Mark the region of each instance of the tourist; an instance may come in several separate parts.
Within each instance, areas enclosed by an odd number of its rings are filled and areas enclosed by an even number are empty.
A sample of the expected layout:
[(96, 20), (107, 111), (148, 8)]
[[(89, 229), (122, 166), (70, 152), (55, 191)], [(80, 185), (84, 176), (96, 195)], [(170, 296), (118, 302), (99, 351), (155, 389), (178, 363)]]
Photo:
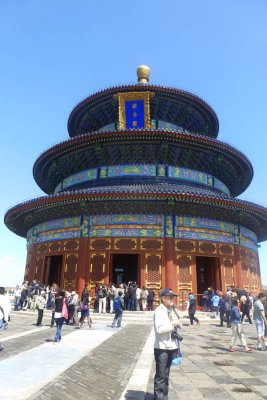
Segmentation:
[(223, 327), (223, 324), (226, 312), (225, 301), (225, 296), (221, 295), (223, 296), (220, 296), (219, 305), (220, 323), (220, 327)]
[(55, 300), (55, 304), (54, 308), (55, 312), (54, 313), (54, 317), (56, 324), (57, 329), (56, 334), (54, 340), (54, 342), (60, 342), (61, 338), (61, 331), (64, 320), (63, 311), (63, 305), (65, 301), (65, 291), (60, 289), (59, 289), (56, 295)]
[(68, 301), (68, 323), (78, 326), (78, 295), (75, 290), (73, 291), (72, 291)]
[(14, 311), (18, 311), (20, 309), (21, 299), (21, 290), (19, 286), (20, 285), (16, 285), (15, 289), (14, 290)]
[(265, 316), (264, 305), (263, 305), (266, 299), (265, 295), (263, 293), (259, 293), (258, 298), (254, 303), (253, 319), (255, 320), (256, 329), (257, 333), (257, 340), (258, 344), (257, 348), (261, 351), (265, 350), (265, 340), (264, 336), (265, 332), (265, 326), (267, 323), (266, 317)]
[(247, 346), (243, 331), (243, 327), (241, 323), (240, 322), (240, 317), (241, 317), (240, 313), (238, 309), (238, 301), (237, 299), (233, 299), (232, 303), (232, 307), (230, 317), (230, 321), (232, 329), (232, 334), (231, 343), (229, 349), (230, 352), (234, 352), (236, 351), (235, 346), (236, 340), (238, 337), (240, 341), (245, 350), (245, 352), (251, 352), (252, 350)]
[(126, 310), (130, 310), (131, 306), (131, 291), (132, 283), (130, 282), (128, 282), (128, 286), (127, 284), (124, 297), (124, 307)]
[(154, 315), (154, 329), (155, 333), (154, 352), (156, 367), (156, 371), (154, 379), (154, 399), (159, 400), (168, 399), (169, 374), (172, 361), (178, 354), (178, 340), (171, 334), (176, 332), (180, 325), (173, 312), (174, 298), (177, 294), (173, 293), (169, 288), (161, 290), (160, 295), (162, 302), (156, 309)]
[(50, 293), (50, 307), (52, 311), (51, 318), (50, 327), (52, 328), (54, 326), (55, 320), (55, 299), (59, 289), (57, 284), (54, 283), (51, 288)]
[(137, 299), (137, 286), (134, 282), (130, 288), (130, 309), (128, 305), (128, 308), (131, 311), (136, 311), (137, 307), (136, 309)]
[(31, 298), (30, 311), (35, 311), (37, 308), (37, 298), (38, 298), (40, 294), (40, 290), (39, 285), (36, 281), (37, 280), (33, 280), (31, 285), (30, 286), (31, 294)]
[(211, 299), (211, 308), (213, 313), (213, 317), (218, 316), (219, 310), (219, 302), (220, 298), (218, 294), (217, 293), (213, 295)]
[(117, 328), (121, 327), (122, 319), (124, 305), (123, 296), (123, 292), (121, 291), (119, 291), (117, 296), (114, 301), (114, 307), (115, 315), (111, 326), (114, 327), (115, 327), (117, 323)]
[(211, 300), (214, 294), (214, 291), (212, 287), (208, 287), (208, 298), (207, 307), (207, 311), (212, 311), (212, 304)]
[(147, 307), (148, 289), (147, 291), (146, 286), (143, 286), (142, 293), (141, 291), (141, 296), (142, 310), (145, 311)]
[(91, 329), (92, 328), (91, 323), (90, 311), (89, 307), (91, 303), (91, 300), (89, 296), (89, 293), (85, 293), (81, 302), (80, 306), (81, 310), (80, 325), (80, 329), (82, 329), (83, 324), (85, 320), (86, 317), (87, 319), (87, 321), (89, 329)]
[[(265, 300), (263, 304), (264, 306), (265, 319), (267, 320), (267, 301), (265, 297)], [(267, 325), (265, 322), (265, 333), (264, 331), (265, 344), (267, 344), (266, 342), (267, 340)]]
[(247, 317), (249, 323), (252, 324), (252, 322), (250, 316), (250, 301), (248, 297), (244, 295), (240, 297), (240, 310), (242, 314), (241, 321), (242, 324), (243, 322), (245, 317)]
[(98, 312), (101, 313), (106, 314), (106, 310), (107, 294), (108, 296), (107, 291), (104, 285), (101, 284), (97, 292), (97, 296), (99, 305)]
[(115, 291), (115, 287), (113, 283), (110, 283), (108, 287), (108, 292), (109, 308), (109, 312), (112, 314), (114, 310), (114, 309), (113, 305), (114, 307)]
[(153, 311), (153, 306), (155, 295), (155, 293), (152, 288), (148, 288), (148, 295), (147, 299), (148, 307), (148, 311)]
[(226, 318), (227, 328), (231, 328), (230, 317), (232, 305), (232, 297), (227, 294), (226, 295), (224, 298), (225, 314)]
[(43, 313), (46, 306), (47, 301), (46, 296), (46, 292), (43, 290), (42, 290), (36, 301), (36, 306), (38, 310), (38, 316), (36, 325), (39, 326), (41, 326), (43, 317)]
[(140, 311), (141, 306), (140, 302), (141, 304), (141, 295), (142, 291), (140, 287), (137, 284), (136, 291), (136, 311)]
[(204, 312), (210, 311), (209, 310), (209, 294), (208, 290), (205, 290), (202, 297), (204, 304), (203, 303), (204, 308)]
[[(5, 289), (4, 287), (0, 287), (0, 331), (7, 328), (9, 319), (9, 317), (11, 310), (11, 304), (9, 299), (6, 295), (5, 297)], [(1, 352), (4, 348), (0, 341), (0, 350)]]
[(195, 317), (196, 309), (196, 304), (195, 295), (194, 297), (193, 293), (189, 293), (188, 299), (189, 303), (188, 312), (190, 321), (190, 325), (192, 326), (194, 321), (198, 324), (196, 325), (200, 325), (199, 319)]

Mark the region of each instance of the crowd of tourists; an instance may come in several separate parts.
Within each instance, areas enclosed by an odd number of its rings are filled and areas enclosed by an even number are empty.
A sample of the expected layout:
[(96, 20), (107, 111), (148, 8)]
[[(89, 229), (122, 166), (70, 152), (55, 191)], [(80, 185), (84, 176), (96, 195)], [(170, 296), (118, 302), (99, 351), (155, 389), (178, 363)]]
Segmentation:
[[(234, 352), (237, 338), (238, 337), (246, 352), (250, 352), (251, 350), (246, 343), (243, 330), (243, 323), (247, 320), (250, 325), (254, 319), (256, 325), (258, 345), (257, 348), (261, 351), (265, 350), (265, 341), (267, 341), (267, 302), (266, 297), (262, 292), (256, 297), (243, 290), (236, 288), (228, 288), (224, 294), (221, 290), (214, 291), (212, 288), (208, 288), (202, 296), (204, 303), (204, 311), (212, 313), (210, 317), (214, 318), (219, 315), (220, 319), (220, 327), (223, 327), (224, 321), (226, 324), (227, 328), (232, 328), (232, 337), (229, 351)], [(187, 306), (191, 327), (195, 321), (197, 325), (201, 324), (195, 316), (197, 304), (195, 297), (193, 293), (189, 293)]]
[[(144, 310), (154, 310), (155, 292), (150, 288), (139, 288), (136, 282), (130, 282), (126, 284), (115, 285), (111, 283), (109, 285), (97, 284), (93, 296), (94, 303), (93, 305), (88, 286), (85, 286), (80, 296), (73, 290), (68, 292), (59, 288), (56, 283), (50, 286), (45, 286), (35, 280), (30, 283), (26, 281), (21, 287), (17, 286), (14, 292), (14, 310), (38, 310), (36, 326), (41, 326), (45, 308), (51, 310), (51, 327), (56, 326), (56, 331), (53, 342), (61, 342), (61, 330), (64, 322), (81, 330), (85, 321), (88, 325), (88, 329), (92, 329), (92, 320), (89, 309), (93, 306), (95, 312), (106, 314), (107, 312), (114, 314), (111, 327), (121, 327), (123, 310), (135, 311)], [(247, 345), (243, 330), (244, 322), (252, 323), (252, 318), (255, 322), (257, 337), (257, 349), (263, 352), (266, 348), (267, 334), (267, 305), (266, 296), (262, 293), (254, 296), (241, 289), (228, 288), (225, 293), (208, 287), (198, 302), (194, 293), (189, 292), (187, 305), (190, 327), (195, 324), (199, 326), (200, 322), (195, 315), (198, 303), (202, 304), (205, 312), (211, 312), (210, 317), (219, 317), (221, 327), (226, 323), (227, 328), (232, 328), (232, 336), (228, 351), (235, 352), (236, 339), (239, 339), (246, 353), (253, 351)], [(155, 334), (154, 351), (156, 366), (156, 372), (154, 380), (155, 399), (161, 399), (163, 393), (168, 394), (168, 378), (171, 365), (179, 365), (181, 361), (180, 343), (183, 338), (180, 333), (182, 325), (174, 300), (178, 296), (169, 287), (159, 291), (159, 304), (154, 311), (154, 328)], [(8, 326), (11, 304), (5, 293), (5, 289), (0, 286), (0, 331)], [(0, 342), (0, 352), (4, 348)]]
[[(100, 313), (114, 313), (114, 301), (117, 296), (119, 291), (121, 291), (124, 302), (124, 309), (131, 311), (153, 311), (155, 298), (155, 293), (153, 289), (144, 287), (141, 289), (136, 282), (129, 281), (128, 284), (122, 283), (118, 285), (114, 285), (113, 283), (106, 285), (100, 283), (96, 284), (93, 295), (94, 295), (94, 310)], [(54, 299), (59, 286), (55, 283), (50, 286), (46, 286), (34, 280), (30, 283), (26, 280), (21, 286), (17, 285), (14, 291), (14, 311), (22, 310), (24, 311), (28, 310), (33, 311), (37, 309), (51, 309), (53, 305)], [(77, 294), (75, 290), (71, 291), (66, 291), (66, 296), (71, 309), (70, 313), (76, 315), (75, 311), (78, 307), (80, 302)], [(82, 295), (89, 292), (88, 286), (85, 284)]]

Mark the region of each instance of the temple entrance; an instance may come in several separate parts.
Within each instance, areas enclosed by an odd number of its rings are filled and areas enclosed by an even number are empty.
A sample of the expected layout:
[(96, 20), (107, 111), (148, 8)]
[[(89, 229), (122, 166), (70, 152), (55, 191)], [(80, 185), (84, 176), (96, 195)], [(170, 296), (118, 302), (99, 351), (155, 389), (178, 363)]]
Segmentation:
[(222, 289), (222, 285), (220, 269), (220, 258), (216, 257), (208, 257), (196, 256), (196, 264), (197, 286), (197, 290), (199, 303), (201, 303), (200, 299), (202, 298), (201, 294), (210, 287), (215, 290)]
[(129, 281), (133, 281), (138, 283), (139, 277), (139, 260), (140, 258), (138, 254), (111, 254), (110, 265), (110, 269), (111, 273), (110, 277), (112, 282), (116, 285), (123, 283), (128, 283)]
[(63, 255), (57, 255), (55, 256), (51, 256), (45, 257), (44, 278), (43, 283), (47, 285), (51, 285), (56, 282), (61, 288), (62, 271), (63, 265)]

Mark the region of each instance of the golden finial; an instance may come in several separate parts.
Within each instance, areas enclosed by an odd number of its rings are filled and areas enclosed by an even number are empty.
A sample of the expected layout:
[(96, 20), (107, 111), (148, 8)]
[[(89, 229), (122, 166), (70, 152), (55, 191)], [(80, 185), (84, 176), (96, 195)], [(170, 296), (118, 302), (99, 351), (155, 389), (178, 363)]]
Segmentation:
[(144, 65), (140, 65), (137, 69), (138, 82), (141, 83), (147, 83), (149, 82), (150, 68), (148, 66)]

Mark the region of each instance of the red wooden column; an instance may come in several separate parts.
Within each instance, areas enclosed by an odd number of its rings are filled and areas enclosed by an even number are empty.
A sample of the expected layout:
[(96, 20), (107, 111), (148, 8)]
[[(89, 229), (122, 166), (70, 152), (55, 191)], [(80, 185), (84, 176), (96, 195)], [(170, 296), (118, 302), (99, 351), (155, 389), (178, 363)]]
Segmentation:
[(84, 237), (86, 238), (80, 238), (79, 243), (79, 258), (77, 272), (76, 281), (77, 291), (80, 295), (81, 294), (84, 287), (88, 282), (89, 274), (89, 238)]
[[(192, 286), (192, 294), (193, 292), (196, 296), (198, 294), (197, 291), (197, 279), (196, 262), (196, 258), (197, 257), (193, 256), (191, 258), (191, 268)], [(198, 300), (198, 295), (197, 298)]]
[(28, 271), (26, 278), (30, 284), (34, 278), (35, 274), (36, 262), (37, 252), (37, 248), (38, 244), (36, 243), (34, 245), (33, 243), (30, 250), (28, 248), (28, 251), (30, 251), (29, 262), (29, 266)]
[(234, 257), (234, 273), (235, 287), (243, 288), (242, 270), (240, 256), (240, 248), (239, 246), (235, 246)]
[(174, 291), (176, 292), (178, 290), (177, 271), (176, 262), (175, 243), (175, 239), (171, 238), (165, 238), (165, 283), (164, 285), (164, 280), (162, 278), (162, 283), (165, 287), (170, 288)]

